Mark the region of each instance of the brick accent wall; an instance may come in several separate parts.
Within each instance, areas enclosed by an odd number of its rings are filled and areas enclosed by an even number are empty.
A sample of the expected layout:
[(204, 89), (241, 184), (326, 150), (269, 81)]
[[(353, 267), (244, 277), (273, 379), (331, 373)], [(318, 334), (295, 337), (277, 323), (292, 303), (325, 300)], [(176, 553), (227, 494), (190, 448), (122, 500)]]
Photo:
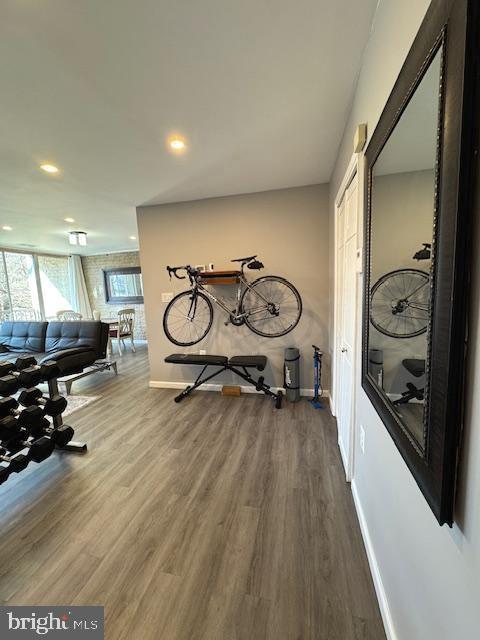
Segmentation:
[(123, 308), (131, 307), (135, 308), (136, 313), (134, 334), (136, 339), (146, 339), (146, 329), (144, 309), (144, 304), (138, 304), (137, 305), (129, 304), (115, 305), (106, 303), (105, 298), (103, 269), (111, 268), (140, 266), (139, 252), (123, 252), (88, 256), (82, 257), (82, 265), (85, 277), (91, 308), (100, 311), (101, 318), (108, 318), (115, 317), (118, 311)]

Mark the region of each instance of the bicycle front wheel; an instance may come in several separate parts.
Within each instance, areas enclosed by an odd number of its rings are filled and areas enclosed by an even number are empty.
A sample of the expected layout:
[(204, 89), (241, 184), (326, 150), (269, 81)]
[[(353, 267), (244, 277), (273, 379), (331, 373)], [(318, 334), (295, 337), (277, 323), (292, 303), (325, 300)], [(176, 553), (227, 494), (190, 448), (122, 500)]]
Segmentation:
[(273, 338), (282, 336), (292, 331), (299, 321), (302, 313), (302, 301), (299, 293), (293, 285), (283, 278), (275, 276), (267, 276), (255, 280), (242, 294), (241, 307), (247, 327), (256, 334), (264, 337)]
[(164, 331), (168, 339), (173, 343), (179, 346), (191, 346), (201, 341), (208, 333), (211, 327), (213, 319), (213, 308), (209, 299), (201, 292), (192, 293), (191, 291), (186, 291), (179, 294), (172, 299), (165, 310), (163, 321), (163, 325)]

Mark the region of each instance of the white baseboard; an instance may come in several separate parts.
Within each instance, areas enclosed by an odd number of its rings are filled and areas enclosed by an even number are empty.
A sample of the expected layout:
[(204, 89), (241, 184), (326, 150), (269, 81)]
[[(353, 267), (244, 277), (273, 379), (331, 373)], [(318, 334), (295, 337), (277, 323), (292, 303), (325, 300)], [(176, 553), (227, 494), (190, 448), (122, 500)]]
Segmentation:
[(368, 527), (354, 479), (351, 481), (351, 488), (364, 543), (378, 601), (383, 623), (388, 640), (397, 640), (397, 636), (395, 631), (387, 597), (383, 583), (370, 536)]
[[(183, 389), (188, 385), (194, 383), (189, 381), (165, 381), (149, 380), (149, 388), (181, 389)], [(199, 387), (198, 391), (220, 391), (225, 384), (205, 383)], [(257, 392), (253, 386), (248, 385), (240, 385), (242, 393), (263, 393), (260, 391)], [(314, 389), (301, 388), (300, 392), (300, 396), (313, 397)], [(272, 391), (277, 392), (281, 390), (284, 391), (283, 387), (271, 387)], [(324, 390), (322, 396), (329, 399), (330, 395), (328, 390)]]

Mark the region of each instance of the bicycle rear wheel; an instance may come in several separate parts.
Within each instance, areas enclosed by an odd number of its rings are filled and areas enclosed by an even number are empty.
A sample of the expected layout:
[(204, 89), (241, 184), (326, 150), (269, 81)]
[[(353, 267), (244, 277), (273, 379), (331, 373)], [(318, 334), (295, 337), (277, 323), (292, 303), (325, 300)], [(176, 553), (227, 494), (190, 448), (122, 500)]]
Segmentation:
[(417, 269), (401, 269), (386, 274), (379, 279), (373, 286), (371, 290), (370, 307), (370, 320), (373, 326), (384, 335), (394, 338), (411, 338), (426, 333), (430, 309), (430, 279), (428, 273)]
[(245, 323), (251, 331), (260, 336), (271, 338), (280, 337), (292, 331), (299, 321), (302, 313), (302, 301), (300, 295), (294, 286), (283, 278), (275, 276), (266, 276), (256, 280), (242, 293), (241, 308), (244, 315)]
[(173, 343), (179, 346), (191, 346), (201, 341), (208, 333), (211, 327), (213, 319), (213, 308), (209, 299), (201, 292), (192, 293), (191, 291), (184, 291), (173, 298), (168, 305), (164, 313), (163, 324), (164, 331), (168, 339)]

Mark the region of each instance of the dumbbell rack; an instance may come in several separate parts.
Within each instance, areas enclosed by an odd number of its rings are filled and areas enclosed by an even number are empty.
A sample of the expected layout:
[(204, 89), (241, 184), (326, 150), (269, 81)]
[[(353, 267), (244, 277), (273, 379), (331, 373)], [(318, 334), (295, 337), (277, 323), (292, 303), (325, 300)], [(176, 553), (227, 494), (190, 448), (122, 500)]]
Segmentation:
[[(0, 404), (1, 408), (0, 425), (0, 485), (13, 473), (18, 473), (27, 467), (31, 461), (39, 463), (50, 457), (55, 449), (84, 454), (87, 450), (87, 443), (73, 441), (74, 430), (64, 423), (63, 419), (66, 403), (58, 393), (58, 378), (60, 374), (59, 368), (54, 362), (39, 366), (34, 358), (29, 356), (21, 356), (14, 362), (0, 362)], [(43, 382), (48, 383), (48, 396), (44, 397), (37, 385)], [(21, 404), (12, 396), (22, 388), (19, 399)], [(52, 425), (46, 418), (47, 414), (52, 419)], [(56, 409), (49, 412), (47, 405)]]
[[(87, 450), (87, 444), (82, 442), (75, 441), (71, 441), (61, 447), (57, 445), (57, 448), (61, 450), (80, 453), (85, 453)], [(48, 383), (49, 395), (51, 398), (59, 394), (58, 383), (58, 376), (47, 381)], [(65, 426), (63, 420), (63, 412), (57, 416), (53, 416), (52, 420), (53, 422), (53, 427), (57, 429), (63, 426)]]

